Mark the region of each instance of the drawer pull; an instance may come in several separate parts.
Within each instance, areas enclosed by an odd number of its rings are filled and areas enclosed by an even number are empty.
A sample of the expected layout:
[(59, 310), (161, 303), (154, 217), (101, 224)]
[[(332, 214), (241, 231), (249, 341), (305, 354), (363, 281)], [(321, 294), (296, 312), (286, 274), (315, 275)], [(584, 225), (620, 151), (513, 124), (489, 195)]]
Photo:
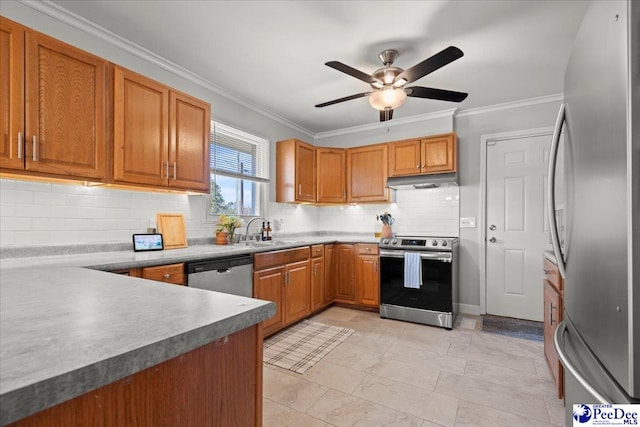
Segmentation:
[(163, 278), (168, 279), (171, 277), (171, 274), (167, 273), (166, 272), (163, 276)]

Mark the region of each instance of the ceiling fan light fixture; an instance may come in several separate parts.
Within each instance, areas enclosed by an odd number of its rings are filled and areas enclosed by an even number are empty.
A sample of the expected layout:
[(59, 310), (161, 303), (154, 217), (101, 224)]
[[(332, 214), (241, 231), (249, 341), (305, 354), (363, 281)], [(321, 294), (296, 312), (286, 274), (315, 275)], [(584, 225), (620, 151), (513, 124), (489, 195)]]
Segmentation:
[(370, 105), (374, 108), (382, 111), (397, 108), (405, 103), (407, 96), (406, 92), (401, 89), (396, 89), (392, 87), (388, 87), (373, 93), (369, 97)]
[(401, 78), (399, 79), (393, 83), (393, 85), (396, 89), (397, 88), (401, 87), (407, 83), (407, 80), (403, 78)]

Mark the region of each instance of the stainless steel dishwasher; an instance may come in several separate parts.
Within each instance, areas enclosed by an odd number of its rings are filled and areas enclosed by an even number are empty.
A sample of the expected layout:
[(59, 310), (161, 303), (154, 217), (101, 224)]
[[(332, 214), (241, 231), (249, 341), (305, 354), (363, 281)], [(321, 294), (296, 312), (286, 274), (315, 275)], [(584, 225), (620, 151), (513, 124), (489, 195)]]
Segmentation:
[(242, 296), (249, 297), (253, 297), (253, 263), (251, 254), (236, 256), (197, 261), (187, 263), (185, 267), (187, 275), (187, 285), (191, 287), (204, 289)]

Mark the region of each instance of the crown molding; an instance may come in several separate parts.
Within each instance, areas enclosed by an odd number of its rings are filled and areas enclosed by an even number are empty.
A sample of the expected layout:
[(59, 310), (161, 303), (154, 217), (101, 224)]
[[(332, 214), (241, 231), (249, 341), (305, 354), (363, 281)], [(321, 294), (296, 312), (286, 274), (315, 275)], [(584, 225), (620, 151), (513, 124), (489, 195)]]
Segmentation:
[(406, 125), (408, 124), (441, 118), (454, 117), (457, 110), (456, 108), (430, 113), (417, 115), (385, 122), (378, 122), (371, 124), (357, 126), (318, 133), (314, 137), (315, 140), (357, 133)]
[(462, 110), (456, 114), (456, 117), (462, 117), (489, 113), (508, 109), (517, 108), (541, 104), (556, 102), (561, 102), (564, 96), (561, 92), (560, 94), (555, 94), (532, 98), (516, 101), (469, 109)]
[(313, 138), (315, 134), (309, 130), (298, 125), (279, 115), (257, 105), (219, 86), (207, 79), (179, 65), (172, 62), (161, 56), (114, 33), (48, 0), (17, 0), (22, 4), (54, 19), (116, 46), (120, 49), (137, 57), (141, 58), (150, 63), (209, 90), (231, 101), (303, 134)]

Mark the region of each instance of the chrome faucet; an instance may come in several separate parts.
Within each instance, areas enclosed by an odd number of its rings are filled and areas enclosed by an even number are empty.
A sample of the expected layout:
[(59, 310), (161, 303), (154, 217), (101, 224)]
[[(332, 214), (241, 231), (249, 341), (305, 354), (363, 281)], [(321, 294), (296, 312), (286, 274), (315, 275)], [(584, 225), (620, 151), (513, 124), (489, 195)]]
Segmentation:
[(245, 233), (243, 241), (244, 240), (249, 240), (248, 238), (250, 227), (251, 224), (256, 220), (260, 220), (260, 219), (265, 222), (268, 222), (268, 220), (262, 217), (253, 217), (247, 224)]

